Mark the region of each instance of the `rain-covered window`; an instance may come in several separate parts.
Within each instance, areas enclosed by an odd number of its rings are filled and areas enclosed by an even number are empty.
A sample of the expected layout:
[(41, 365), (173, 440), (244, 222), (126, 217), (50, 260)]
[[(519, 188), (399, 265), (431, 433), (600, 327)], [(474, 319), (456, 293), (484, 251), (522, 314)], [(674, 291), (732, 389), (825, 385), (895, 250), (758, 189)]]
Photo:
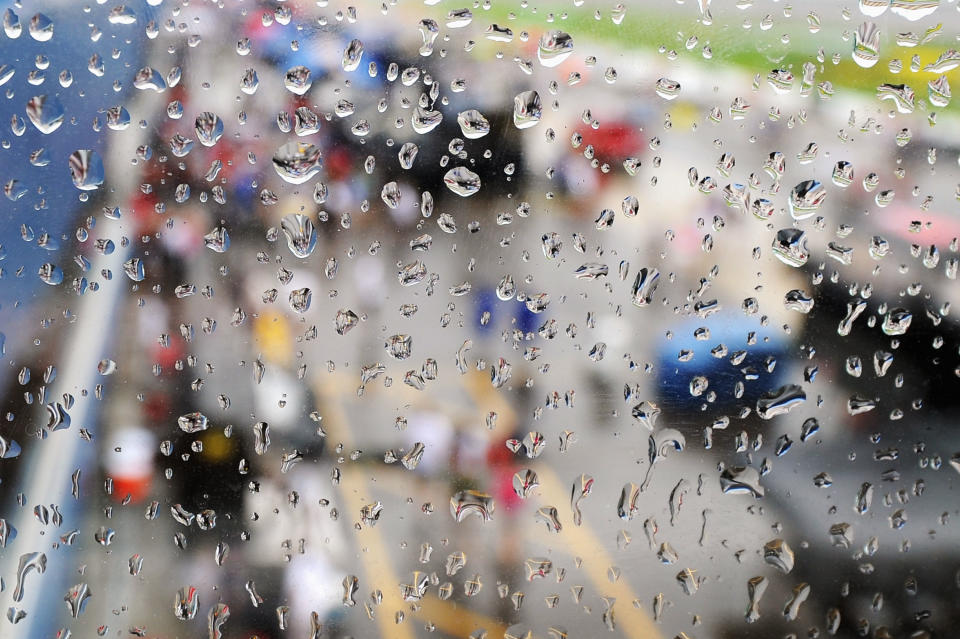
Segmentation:
[(947, 638), (960, 628), (960, 308), (960, 115), (950, 93), (960, 64), (960, 4), (955, 0), (384, 0), (5, 0), (0, 9), (0, 638), (35, 639), (110, 637), (477, 639)]

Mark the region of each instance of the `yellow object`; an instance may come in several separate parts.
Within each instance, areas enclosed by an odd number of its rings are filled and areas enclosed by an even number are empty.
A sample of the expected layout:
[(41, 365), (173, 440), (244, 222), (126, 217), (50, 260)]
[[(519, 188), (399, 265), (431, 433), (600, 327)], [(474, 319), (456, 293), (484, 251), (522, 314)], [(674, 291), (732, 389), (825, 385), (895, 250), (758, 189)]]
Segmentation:
[(292, 360), (293, 352), (293, 339), (288, 320), (281, 314), (268, 311), (258, 316), (254, 321), (254, 339), (262, 360), (281, 365), (289, 365)]

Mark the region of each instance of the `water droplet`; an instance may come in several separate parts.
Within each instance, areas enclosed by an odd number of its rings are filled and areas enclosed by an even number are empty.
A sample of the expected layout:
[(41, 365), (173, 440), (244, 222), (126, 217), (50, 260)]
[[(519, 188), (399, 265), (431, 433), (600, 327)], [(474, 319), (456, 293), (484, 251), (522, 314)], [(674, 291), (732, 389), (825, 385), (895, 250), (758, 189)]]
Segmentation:
[(412, 340), (411, 336), (402, 334), (397, 334), (390, 337), (387, 341), (384, 346), (388, 354), (398, 360), (404, 360), (410, 357), (412, 350)]
[(197, 589), (192, 586), (184, 586), (177, 591), (174, 601), (174, 616), (181, 621), (188, 621), (194, 619), (198, 611), (199, 603), (199, 598)]
[(514, 105), (513, 118), (515, 126), (519, 129), (525, 129), (536, 125), (542, 119), (542, 106), (540, 96), (537, 91), (526, 91), (516, 95), (514, 99)]
[(420, 55), (426, 57), (432, 55), (434, 43), (439, 34), (439, 27), (437, 22), (432, 19), (422, 19), (419, 23), (418, 27), (422, 38), (422, 44), (418, 51)]
[(680, 83), (665, 77), (661, 77), (656, 81), (655, 90), (658, 96), (666, 100), (672, 100), (679, 96), (681, 89)]
[(416, 133), (420, 134), (424, 134), (428, 133), (434, 129), (441, 123), (443, 115), (441, 111), (437, 110), (430, 110), (420, 106), (417, 106), (411, 118), (411, 126)]
[(408, 170), (412, 168), (416, 157), (419, 151), (419, 147), (415, 143), (407, 142), (402, 145), (398, 153), (398, 159), (400, 164), (403, 169)]
[(94, 190), (104, 183), (105, 175), (104, 167), (100, 156), (95, 151), (82, 149), (74, 152), (69, 156), (68, 165), (72, 181), (77, 189), (85, 191)]
[(6, 35), (9, 39), (16, 39), (22, 34), (22, 25), (18, 15), (9, 8), (5, 10), (3, 17), (3, 28)]
[(195, 119), (195, 131), (198, 139), (203, 146), (210, 147), (216, 144), (222, 136), (224, 132), (224, 126), (222, 121), (219, 116), (211, 112), (203, 112)]
[(797, 220), (801, 220), (806, 219), (814, 215), (821, 206), (826, 195), (826, 191), (822, 184), (816, 180), (806, 180), (796, 185), (791, 192), (788, 201), (789, 206), (792, 217)]
[(75, 619), (79, 617), (83, 612), (88, 601), (92, 594), (87, 583), (81, 583), (73, 586), (69, 589), (64, 597), (64, 600), (70, 612), (71, 617)]
[(730, 466), (723, 470), (720, 477), (720, 481), (721, 489), (724, 494), (737, 494), (748, 493), (757, 498), (764, 496), (764, 489), (760, 484), (760, 473), (754, 468), (749, 466), (745, 467)]
[(426, 266), (421, 260), (417, 260), (401, 267), (398, 272), (398, 280), (402, 286), (412, 286), (421, 282), (426, 276)]
[(210, 609), (208, 616), (208, 635), (209, 639), (223, 639), (222, 627), (225, 622), (229, 619), (230, 613), (229, 607), (223, 603), (218, 603)]
[(783, 539), (778, 538), (770, 541), (764, 547), (763, 554), (765, 562), (778, 568), (784, 573), (790, 573), (794, 567), (795, 557), (793, 550), (790, 547)]
[(449, 189), (454, 193), (463, 197), (468, 197), (478, 192), (481, 187), (481, 181), (477, 174), (463, 166), (458, 166), (448, 171), (444, 176), (444, 182)]
[(342, 69), (347, 72), (352, 72), (356, 70), (360, 64), (363, 55), (364, 49), (363, 43), (357, 39), (353, 39), (345, 49), (342, 58)]
[(457, 121), (465, 138), (470, 139), (476, 139), (486, 136), (490, 131), (490, 125), (487, 119), (476, 109), (469, 109), (458, 114)]
[(344, 335), (357, 325), (359, 322), (359, 318), (352, 310), (346, 309), (342, 309), (337, 312), (335, 319), (335, 330), (340, 335)]
[(748, 580), (747, 584), (749, 601), (747, 610), (745, 614), (745, 620), (749, 623), (753, 623), (759, 620), (760, 616), (759, 607), (759, 603), (768, 586), (768, 580), (762, 576), (756, 576)]
[(594, 483), (594, 478), (586, 474), (581, 474), (578, 479), (574, 481), (571, 493), (571, 508), (573, 512), (573, 519), (576, 526), (582, 525), (582, 512), (580, 506), (583, 500), (591, 494)]
[(25, 581), (27, 576), (30, 572), (35, 571), (39, 574), (45, 573), (47, 564), (47, 558), (45, 554), (41, 552), (30, 552), (20, 555), (16, 576), (16, 583), (12, 595), (13, 602), (18, 602), (22, 601), (25, 593)]
[(35, 40), (41, 42), (49, 41), (53, 37), (54, 29), (54, 24), (52, 20), (42, 13), (38, 13), (31, 17), (28, 30), (31, 37)]
[(656, 268), (649, 268), (643, 267), (637, 273), (631, 291), (631, 296), (632, 302), (635, 306), (640, 307), (648, 306), (652, 303), (652, 299), (658, 285), (660, 273)]
[(950, 86), (946, 76), (942, 75), (937, 78), (928, 82), (928, 95), (930, 103), (935, 107), (942, 108), (948, 106), (952, 96)]
[(281, 219), (281, 228), (287, 240), (288, 249), (296, 257), (303, 259), (308, 257), (314, 252), (317, 242), (317, 232), (310, 218), (301, 214), (290, 214)]
[(866, 21), (860, 25), (855, 34), (855, 39), (852, 56), (857, 65), (863, 68), (869, 68), (874, 66), (879, 59), (880, 33), (879, 28), (872, 22)]
[(786, 69), (773, 69), (767, 76), (767, 81), (776, 94), (783, 95), (789, 93), (792, 89), (794, 77), (791, 71)]
[(401, 200), (401, 191), (399, 186), (395, 180), (387, 183), (382, 187), (381, 194), (382, 201), (391, 209), (396, 209), (400, 206)]
[(491, 521), (495, 506), (494, 500), (490, 495), (474, 490), (463, 490), (454, 494), (450, 500), (450, 506), (451, 514), (458, 523), (463, 521), (468, 517), (473, 515), (479, 518), (483, 521)]
[(472, 12), (468, 9), (464, 8), (462, 9), (454, 9), (449, 11), (445, 23), (447, 27), (452, 29), (457, 28), (463, 28), (467, 26), (472, 22), (473, 16)]
[(287, 70), (284, 77), (284, 85), (287, 90), (296, 95), (301, 96), (305, 94), (312, 86), (311, 72), (306, 66), (298, 65)]
[(209, 426), (207, 417), (199, 412), (185, 414), (178, 418), (178, 424), (181, 430), (186, 433), (191, 434), (206, 430)]
[(922, 71), (936, 73), (945, 73), (960, 66), (960, 53), (955, 49), (949, 49), (942, 52), (936, 61), (924, 67)]
[(97, 369), (99, 373), (104, 376), (108, 376), (113, 374), (117, 369), (117, 365), (115, 361), (110, 359), (102, 359), (98, 364)]
[(890, 0), (890, 11), (895, 14), (910, 21), (917, 21), (927, 17), (934, 13), (939, 7), (939, 0)]
[(555, 67), (563, 63), (573, 52), (573, 39), (569, 34), (559, 30), (551, 30), (545, 32), (539, 39), (537, 54), (539, 62), (545, 67)]
[(221, 224), (216, 227), (203, 237), (204, 245), (209, 249), (217, 253), (224, 253), (230, 248), (230, 238), (228, 233), (226, 227)]
[(26, 113), (32, 124), (43, 134), (50, 134), (57, 130), (63, 122), (64, 114), (64, 110), (60, 100), (54, 96), (39, 95), (32, 98), (27, 102)]
[(788, 384), (766, 394), (757, 400), (756, 409), (758, 416), (767, 420), (786, 413), (806, 402), (806, 394), (801, 386), (794, 384)]
[(912, 313), (904, 308), (895, 308), (886, 313), (881, 326), (883, 333), (889, 336), (897, 336), (904, 335), (910, 327), (912, 320)]
[(807, 247), (807, 240), (805, 232), (799, 229), (793, 228), (788, 228), (777, 231), (772, 247), (774, 255), (781, 261), (789, 266), (800, 267), (807, 263), (809, 257), (809, 251)]
[(137, 17), (135, 11), (125, 5), (121, 4), (113, 7), (108, 14), (108, 23), (116, 25), (126, 25), (135, 24), (137, 21)]
[(54, 264), (50, 263), (43, 263), (38, 270), (38, 277), (45, 283), (52, 286), (58, 285), (63, 282), (64, 275), (62, 270)]
[(408, 470), (415, 470), (419, 464), (425, 451), (425, 444), (421, 442), (415, 442), (411, 449), (400, 458), (401, 464)]
[(164, 92), (167, 88), (167, 84), (162, 76), (157, 70), (150, 67), (142, 67), (136, 74), (133, 81), (134, 87), (140, 90), (145, 90), (149, 89), (158, 92)]
[(299, 288), (291, 291), (289, 295), (288, 300), (291, 309), (300, 314), (304, 313), (309, 309), (312, 298), (312, 291), (308, 288)]
[(908, 114), (913, 112), (915, 108), (915, 94), (912, 88), (904, 84), (893, 84), (885, 83), (877, 88), (877, 97), (882, 100), (892, 100), (894, 103), (899, 113)]
[(321, 152), (318, 148), (311, 144), (303, 142), (288, 142), (279, 148), (272, 158), (274, 169), (281, 178), (290, 184), (302, 184), (306, 182), (319, 172), (322, 166)]

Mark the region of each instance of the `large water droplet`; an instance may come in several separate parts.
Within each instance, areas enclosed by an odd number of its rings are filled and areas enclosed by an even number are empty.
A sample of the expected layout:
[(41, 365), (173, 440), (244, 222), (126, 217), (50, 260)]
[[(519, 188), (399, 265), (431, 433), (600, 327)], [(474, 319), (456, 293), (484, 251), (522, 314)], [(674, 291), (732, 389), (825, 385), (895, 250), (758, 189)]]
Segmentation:
[(394, 181), (386, 183), (382, 188), (381, 193), (381, 200), (391, 209), (396, 209), (400, 206), (402, 195), (399, 185)]
[(468, 139), (477, 139), (487, 135), (490, 131), (490, 125), (488, 121), (480, 112), (475, 109), (469, 109), (458, 114), (457, 120), (463, 134)]
[(679, 96), (681, 89), (679, 82), (668, 78), (663, 77), (656, 80), (655, 89), (657, 95), (666, 100), (672, 100)]
[(415, 143), (407, 142), (402, 145), (398, 153), (398, 159), (402, 168), (408, 170), (412, 168), (416, 157), (419, 151), (419, 147)]
[(720, 480), (721, 489), (724, 494), (731, 494), (748, 493), (754, 495), (757, 499), (764, 495), (764, 489), (760, 484), (760, 475), (758, 470), (750, 466), (744, 467), (729, 466), (721, 473)]
[(890, 7), (891, 12), (910, 21), (917, 21), (929, 16), (935, 12), (939, 7), (939, 0), (890, 0)]
[(568, 34), (559, 30), (551, 30), (544, 33), (540, 38), (537, 53), (538, 59), (543, 67), (555, 67), (563, 63), (573, 52), (573, 38)]
[(95, 151), (84, 149), (76, 151), (69, 156), (68, 163), (71, 178), (75, 187), (81, 190), (93, 190), (97, 188), (104, 182), (105, 176), (104, 166), (100, 157)]
[(108, 109), (106, 115), (106, 121), (107, 125), (111, 130), (120, 131), (127, 129), (131, 122), (131, 116), (127, 109), (121, 105), (117, 105)]
[(880, 32), (876, 24), (866, 21), (860, 25), (855, 34), (855, 39), (852, 56), (857, 65), (863, 68), (869, 68), (874, 66), (879, 59)]
[(300, 314), (302, 314), (309, 310), (312, 298), (312, 291), (308, 288), (300, 288), (290, 292), (288, 299), (291, 309)]
[(364, 50), (363, 43), (357, 39), (353, 39), (344, 50), (342, 61), (342, 67), (344, 71), (349, 72), (356, 70), (361, 62)]
[(894, 336), (904, 335), (910, 327), (912, 320), (912, 314), (907, 310), (903, 308), (896, 308), (889, 311), (884, 317), (881, 328), (885, 335)]
[(311, 72), (307, 67), (301, 65), (290, 68), (284, 76), (284, 85), (287, 90), (297, 95), (304, 95), (312, 86)]
[(13, 9), (7, 8), (4, 13), (2, 22), (4, 31), (6, 35), (9, 39), (16, 39), (22, 34), (22, 25), (18, 15), (11, 10)]
[(491, 521), (495, 506), (494, 500), (490, 495), (474, 490), (462, 490), (453, 495), (450, 500), (450, 506), (451, 514), (457, 522), (462, 522), (469, 516), (473, 515), (484, 521)]
[(204, 243), (206, 247), (215, 252), (220, 253), (226, 252), (230, 246), (230, 238), (226, 228), (222, 225), (219, 225), (204, 236)]
[(807, 240), (805, 232), (799, 229), (791, 228), (786, 228), (777, 232), (772, 245), (772, 249), (775, 256), (785, 264), (795, 267), (801, 267), (809, 260), (809, 251), (807, 247)]
[(317, 234), (313, 224), (309, 217), (301, 214), (289, 214), (282, 219), (281, 228), (287, 240), (288, 248), (294, 256), (302, 259), (310, 256), (315, 249), (317, 242)]
[(444, 177), (444, 182), (449, 189), (454, 193), (463, 197), (468, 197), (478, 192), (481, 187), (481, 180), (477, 174), (463, 166), (458, 166), (448, 171)]
[(915, 94), (912, 88), (904, 84), (893, 84), (885, 83), (877, 88), (877, 97), (882, 100), (891, 100), (895, 103), (898, 113), (908, 114), (913, 112), (915, 108)]
[(123, 265), (124, 272), (132, 281), (137, 282), (143, 281), (145, 277), (145, 272), (143, 264), (140, 258), (134, 257), (126, 261)]
[(134, 87), (140, 90), (145, 90), (149, 89), (158, 92), (166, 91), (167, 85), (162, 75), (157, 70), (150, 67), (142, 67), (136, 74), (134, 78)]
[(791, 192), (788, 201), (791, 215), (794, 219), (801, 220), (806, 219), (814, 215), (823, 203), (826, 195), (826, 191), (822, 184), (816, 180), (806, 180), (796, 185)]
[(222, 136), (224, 132), (224, 126), (220, 117), (210, 111), (199, 114), (195, 121), (195, 131), (198, 139), (203, 146), (210, 147), (216, 144)]
[(801, 386), (794, 384), (787, 384), (765, 395), (757, 400), (756, 411), (761, 418), (767, 420), (790, 411), (806, 402), (806, 394)]
[(425, 57), (432, 55), (434, 43), (439, 34), (439, 30), (438, 23), (432, 19), (422, 19), (419, 24), (419, 29), (423, 42), (419, 50), (420, 55)]
[(63, 122), (64, 114), (63, 106), (57, 97), (53, 96), (40, 95), (32, 98), (28, 101), (26, 108), (26, 114), (33, 125), (43, 134), (50, 134), (57, 130)]
[(108, 23), (116, 25), (126, 25), (135, 24), (138, 19), (134, 10), (126, 5), (121, 4), (113, 7), (108, 14)]
[(279, 148), (272, 158), (273, 165), (278, 175), (287, 182), (293, 184), (301, 184), (312, 178), (322, 167), (321, 151), (312, 144), (301, 142), (288, 142)]
[(794, 566), (795, 560), (795, 556), (793, 551), (784, 539), (777, 538), (767, 543), (764, 547), (763, 553), (765, 562), (776, 567), (785, 573), (790, 573)]
[(175, 617), (182, 621), (188, 621), (194, 619), (198, 611), (199, 603), (199, 598), (197, 589), (192, 586), (184, 586), (178, 590), (175, 596), (173, 608)]
[(411, 126), (416, 133), (423, 134), (428, 133), (437, 127), (442, 122), (442, 112), (435, 110), (431, 110), (417, 105), (411, 118)]
[(536, 91), (525, 91), (516, 95), (514, 99), (514, 105), (513, 118), (515, 126), (519, 129), (523, 129), (531, 127), (539, 123), (542, 117), (542, 105), (539, 93)]
[(52, 20), (42, 13), (37, 13), (31, 19), (29, 25), (29, 32), (31, 37), (35, 40), (41, 42), (49, 41), (53, 37), (54, 29), (54, 24)]
[(195, 412), (182, 415), (178, 419), (178, 424), (181, 430), (186, 433), (191, 434), (203, 431), (207, 429), (209, 425), (207, 417), (203, 414), (199, 412)]
[(85, 583), (81, 583), (75, 585), (69, 589), (64, 597), (64, 599), (72, 617), (76, 619), (82, 614), (91, 595), (90, 587)]
[(13, 601), (18, 602), (22, 601), (25, 591), (25, 583), (26, 577), (30, 572), (35, 571), (39, 574), (43, 574), (46, 570), (47, 562), (47, 558), (45, 554), (41, 552), (29, 552), (20, 555), (16, 576), (16, 583), (12, 595)]

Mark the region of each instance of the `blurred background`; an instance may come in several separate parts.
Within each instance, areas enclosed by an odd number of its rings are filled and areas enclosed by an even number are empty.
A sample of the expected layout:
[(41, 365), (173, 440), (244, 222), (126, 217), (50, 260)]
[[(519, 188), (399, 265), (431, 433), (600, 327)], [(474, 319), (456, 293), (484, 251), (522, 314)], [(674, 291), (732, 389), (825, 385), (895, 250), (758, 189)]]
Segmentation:
[(416, 2), (356, 3), (276, 1), (73, 3), (48, 0), (5, 5), (0, 50), (0, 164), (6, 199), (0, 211), (0, 588), (2, 637), (554, 637), (949, 637), (960, 620), (956, 479), (959, 470), (957, 289), (960, 128), (949, 85), (960, 62), (956, 1), (772, 2)]

